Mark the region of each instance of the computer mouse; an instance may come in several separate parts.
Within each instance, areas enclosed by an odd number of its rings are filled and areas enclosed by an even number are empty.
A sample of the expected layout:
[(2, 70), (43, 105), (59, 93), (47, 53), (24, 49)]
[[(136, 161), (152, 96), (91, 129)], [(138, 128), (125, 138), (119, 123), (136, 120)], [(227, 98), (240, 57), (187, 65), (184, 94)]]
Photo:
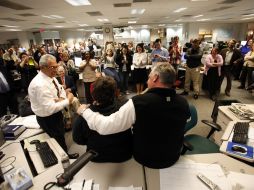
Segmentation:
[(247, 151), (248, 150), (243, 147), (239, 146), (232, 146), (231, 150), (232, 148), (232, 150), (237, 152), (246, 153)]
[(36, 144), (40, 143), (40, 140), (36, 139), (35, 139), (31, 141), (30, 140), (30, 144)]

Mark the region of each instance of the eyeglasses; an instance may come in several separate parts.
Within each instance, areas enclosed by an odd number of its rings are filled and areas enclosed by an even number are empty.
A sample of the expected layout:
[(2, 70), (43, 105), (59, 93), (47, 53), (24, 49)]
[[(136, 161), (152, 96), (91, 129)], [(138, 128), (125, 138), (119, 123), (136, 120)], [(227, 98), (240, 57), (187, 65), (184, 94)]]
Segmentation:
[(59, 67), (57, 66), (49, 66), (46, 68), (51, 69), (57, 69)]

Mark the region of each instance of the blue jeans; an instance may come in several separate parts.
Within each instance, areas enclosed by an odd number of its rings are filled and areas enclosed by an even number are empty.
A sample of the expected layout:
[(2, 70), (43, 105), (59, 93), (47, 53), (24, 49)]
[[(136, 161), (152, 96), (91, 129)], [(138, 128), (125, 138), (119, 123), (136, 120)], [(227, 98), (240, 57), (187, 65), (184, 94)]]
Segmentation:
[(117, 88), (119, 88), (121, 85), (119, 76), (117, 71), (115, 70), (117, 69), (111, 68), (106, 68), (102, 71), (106, 74), (105, 75), (113, 77), (117, 84)]
[(122, 92), (126, 92), (128, 90), (128, 86), (129, 74), (128, 72), (119, 72), (120, 81), (121, 83), (121, 87), (120, 88)]

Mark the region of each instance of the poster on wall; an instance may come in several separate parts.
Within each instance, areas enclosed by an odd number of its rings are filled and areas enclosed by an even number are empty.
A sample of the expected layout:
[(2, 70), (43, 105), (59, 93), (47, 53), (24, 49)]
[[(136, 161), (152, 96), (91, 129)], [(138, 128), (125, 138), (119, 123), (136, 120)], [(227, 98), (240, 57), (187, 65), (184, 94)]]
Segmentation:
[(214, 36), (213, 34), (214, 41), (226, 41), (232, 38), (234, 38), (233, 29), (234, 28), (219, 28), (214, 30)]

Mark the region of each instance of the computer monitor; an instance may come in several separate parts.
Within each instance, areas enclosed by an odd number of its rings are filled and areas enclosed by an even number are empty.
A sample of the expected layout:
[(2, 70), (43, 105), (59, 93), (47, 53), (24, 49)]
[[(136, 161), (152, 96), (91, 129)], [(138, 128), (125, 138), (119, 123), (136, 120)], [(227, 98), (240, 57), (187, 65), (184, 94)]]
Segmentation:
[(74, 57), (74, 62), (76, 67), (79, 67), (82, 61), (82, 58), (80, 57)]

